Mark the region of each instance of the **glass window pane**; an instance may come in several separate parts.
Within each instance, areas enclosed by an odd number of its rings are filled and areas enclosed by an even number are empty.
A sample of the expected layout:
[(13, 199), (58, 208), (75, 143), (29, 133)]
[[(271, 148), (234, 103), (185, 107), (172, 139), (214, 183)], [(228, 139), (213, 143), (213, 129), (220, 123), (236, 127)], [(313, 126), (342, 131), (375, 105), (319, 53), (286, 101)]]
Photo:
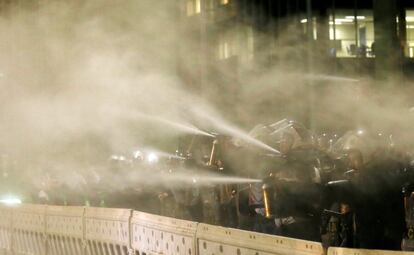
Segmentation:
[(195, 5), (194, 3), (195, 7), (195, 13), (200, 13), (201, 11), (201, 2), (200, 1), (202, 0), (195, 0)]
[(332, 40), (335, 40), (334, 45), (336, 52), (336, 57), (356, 57), (357, 53), (356, 47), (356, 39), (355, 26), (354, 19), (348, 17), (353, 17), (353, 10), (349, 9), (350, 10), (337, 9), (335, 11), (335, 15), (330, 14), (330, 29), (332, 36)]
[(221, 59), (227, 59), (234, 56), (238, 55), (238, 29), (239, 28), (235, 27), (234, 28), (230, 28), (221, 32), (219, 35), (218, 40), (218, 58)]
[(407, 57), (414, 58), (414, 10), (407, 10), (406, 13), (406, 20), (407, 38), (408, 53)]
[[(312, 36), (313, 40), (317, 40), (317, 32), (318, 34), (317, 27), (317, 19), (318, 18), (314, 17), (312, 19)], [(300, 22), (302, 25), (303, 34), (306, 35), (307, 33), (308, 26), (307, 21), (308, 23), (307, 18), (303, 17), (301, 19), (300, 17)], [(303, 14), (302, 16), (304, 16)]]
[(187, 16), (192, 16), (201, 12), (201, 0), (187, 0), (186, 3), (186, 12)]
[(358, 34), (357, 33), (358, 39), (358, 56), (363, 57), (375, 57), (373, 49), (374, 43), (374, 34), (373, 11), (371, 10), (358, 10), (357, 20)]
[(187, 0), (186, 6), (186, 10), (187, 16), (191, 16), (194, 15), (194, 4), (192, 0), (188, 1)]
[(338, 57), (373, 57), (374, 55), (372, 48), (374, 41), (374, 35), (373, 14), (372, 10), (364, 10), (358, 9), (356, 17), (353, 9), (336, 9), (334, 13), (330, 10), (329, 29), (330, 40), (332, 40), (331, 49), (332, 55), (336, 55)]

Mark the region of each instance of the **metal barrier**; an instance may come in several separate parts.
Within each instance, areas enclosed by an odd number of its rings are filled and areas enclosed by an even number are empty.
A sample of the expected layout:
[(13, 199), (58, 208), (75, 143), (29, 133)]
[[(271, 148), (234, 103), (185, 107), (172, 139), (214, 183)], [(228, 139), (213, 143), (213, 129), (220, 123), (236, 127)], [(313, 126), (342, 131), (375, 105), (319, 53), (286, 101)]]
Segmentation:
[(98, 255), (102, 254), (107, 255), (129, 255), (131, 248), (130, 243), (130, 222), (132, 214), (132, 210), (126, 209), (91, 208), (86, 208), (85, 215), (85, 230), (86, 254), (91, 255)]
[(393, 251), (377, 250), (357, 249), (341, 248), (337, 248), (331, 247), (330, 249), (329, 247), (327, 254), (330, 255), (414, 255), (414, 252)]
[(252, 255), (250, 254), (259, 255), (323, 255), (324, 253), (321, 243), (276, 236), (241, 230), (203, 224), (198, 225), (197, 235), (198, 255), (226, 254), (227, 255)]
[(140, 212), (134, 212), (131, 222), (132, 248), (136, 254), (144, 254), (187, 255), (193, 255), (197, 254), (196, 245), (196, 239), (197, 223), (194, 222), (159, 216)]

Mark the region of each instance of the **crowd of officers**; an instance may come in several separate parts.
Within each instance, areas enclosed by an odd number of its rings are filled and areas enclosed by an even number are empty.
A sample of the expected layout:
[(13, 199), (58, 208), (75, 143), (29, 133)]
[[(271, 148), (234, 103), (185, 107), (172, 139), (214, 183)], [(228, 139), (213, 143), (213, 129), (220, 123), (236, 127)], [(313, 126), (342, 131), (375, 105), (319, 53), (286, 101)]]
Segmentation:
[[(266, 150), (234, 137), (222, 136), (211, 137), (193, 136), (182, 139), (176, 154), (180, 157), (173, 157), (161, 163), (156, 171), (153, 165), (151, 170), (173, 177), (159, 185), (148, 185), (140, 184), (133, 188), (119, 189), (115, 192), (108, 192), (101, 197), (87, 198), (86, 205), (112, 207), (131, 208), (161, 215), (228, 227), (321, 242), (326, 246), (372, 249), (402, 250), (414, 250), (414, 182), (413, 159), (409, 150), (400, 143), (396, 142), (391, 134), (363, 130), (349, 131), (342, 136), (323, 134), (317, 137), (299, 123), (285, 120), (269, 125), (259, 125), (250, 132), (249, 136), (277, 150)], [(48, 202), (55, 204), (81, 205), (83, 193), (78, 201)], [(212, 181), (186, 181), (196, 171), (198, 178)], [(135, 163), (139, 165), (142, 158), (137, 157)], [(88, 185), (93, 190), (89, 194), (96, 193), (96, 188)], [(52, 192), (57, 195), (65, 192)], [(184, 180), (181, 184), (175, 180)], [(71, 192), (70, 197), (77, 197)]]
[(298, 123), (290, 121), (282, 121), (272, 125), (256, 127), (249, 135), (279, 150), (280, 154), (266, 152), (230, 137), (218, 137), (212, 142), (199, 143), (199, 150), (193, 149), (188, 156), (186, 164), (202, 165), (205, 171), (218, 172), (226, 176), (240, 176), (253, 179), (245, 183), (231, 182), (189, 187), (177, 190), (172, 188), (160, 194), (161, 214), (195, 221), (289, 237), (322, 242), (326, 246), (372, 249), (401, 250), (414, 250), (414, 183), (413, 160), (409, 151), (396, 143), (391, 134), (374, 133), (364, 130), (351, 131), (340, 137), (324, 135), (316, 137)]

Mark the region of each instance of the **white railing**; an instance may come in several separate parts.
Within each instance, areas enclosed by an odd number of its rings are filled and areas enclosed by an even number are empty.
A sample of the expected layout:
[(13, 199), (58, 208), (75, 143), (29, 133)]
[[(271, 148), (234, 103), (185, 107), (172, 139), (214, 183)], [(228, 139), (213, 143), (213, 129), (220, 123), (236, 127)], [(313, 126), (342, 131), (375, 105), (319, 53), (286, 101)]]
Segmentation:
[(309, 255), (324, 254), (322, 246), (320, 243), (278, 236), (270, 235), (247, 231), (232, 229), (204, 224), (199, 224), (197, 232), (197, 242), (199, 255), (224, 254), (232, 254), (236, 255), (245, 254), (267, 254), (290, 255)]
[(46, 206), (38, 205), (22, 205), (17, 208), (10, 208), (12, 216), (11, 219), (11, 227), (10, 231), (11, 235), (11, 248), (12, 254), (25, 254), (42, 255), (47, 253), (46, 246), (47, 248), (46, 239)]
[(134, 212), (131, 223), (132, 248), (136, 254), (161, 254), (170, 255), (175, 254), (190, 255), (194, 255), (198, 254), (197, 250), (196, 241), (197, 223), (194, 222), (159, 216), (140, 212)]
[(8, 208), (2, 207), (0, 209), (0, 250), (3, 254), (12, 249), (11, 245), (12, 243), (12, 231), (13, 233), (12, 224), (12, 210)]
[(86, 254), (91, 255), (126, 255), (130, 254), (131, 247), (130, 236), (131, 231), (130, 224), (132, 210), (126, 209), (120, 209), (98, 208), (89, 207), (85, 209), (84, 224), (86, 248)]
[(83, 254), (84, 226), (84, 213), (85, 209), (82, 207), (69, 207), (47, 206), (46, 211), (46, 232), (45, 234), (47, 242), (45, 250), (47, 250), (49, 254)]
[[(137, 255), (269, 255), (322, 255), (326, 253), (320, 243), (221, 227), (160, 216), (124, 209), (118, 209), (83, 207), (72, 207), (29, 205), (22, 205), (13, 207), (0, 206), (0, 254), (5, 255)], [(377, 254), (388, 255), (413, 254), (412, 253), (333, 248), (329, 248), (327, 255), (372, 255)]]

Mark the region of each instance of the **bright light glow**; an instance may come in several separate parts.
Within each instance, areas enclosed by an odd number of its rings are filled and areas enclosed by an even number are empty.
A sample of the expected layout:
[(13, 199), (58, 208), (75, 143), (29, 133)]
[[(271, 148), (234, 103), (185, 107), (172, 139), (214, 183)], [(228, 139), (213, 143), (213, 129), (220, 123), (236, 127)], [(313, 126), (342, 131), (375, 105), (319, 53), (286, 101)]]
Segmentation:
[(361, 135), (365, 132), (362, 130), (358, 130), (357, 133), (359, 135)]
[(201, 11), (201, 2), (200, 1), (202, 0), (195, 0), (195, 13), (200, 13)]
[(150, 153), (149, 155), (148, 153), (147, 159), (149, 163), (154, 163), (158, 162), (158, 156), (154, 153)]
[(135, 154), (133, 154), (135, 159), (138, 159), (143, 157), (143, 155), (141, 151), (138, 150), (133, 153)]
[(339, 19), (335, 19), (335, 23), (338, 24), (338, 22), (348, 23), (352, 23), (354, 21), (350, 19), (345, 19), (337, 18)]
[(197, 183), (197, 182), (196, 178), (193, 178), (192, 181), (193, 183)]
[(122, 161), (126, 160), (126, 157), (121, 155), (112, 155), (111, 158), (113, 160), (117, 160)]
[(414, 29), (414, 25), (407, 25), (407, 28), (410, 29)]
[(407, 16), (406, 19), (406, 21), (410, 22), (414, 22), (414, 17), (412, 16)]
[(10, 205), (21, 204), (22, 202), (19, 198), (9, 197), (10, 198), (5, 198), (0, 200), (0, 203), (7, 204), (5, 205)]
[[(364, 20), (365, 18), (365, 16), (357, 16), (357, 20)], [(344, 18), (348, 19), (352, 19), (353, 21), (354, 17), (355, 16), (347, 16)]]
[(329, 28), (329, 38), (330, 40), (334, 40), (335, 36), (334, 38), (334, 30), (331, 26), (331, 28)]
[(307, 23), (307, 19), (303, 19), (299, 22), (303, 23)]
[(225, 41), (219, 44), (219, 58), (221, 59), (225, 59), (229, 58), (230, 54), (229, 53), (229, 43)]

